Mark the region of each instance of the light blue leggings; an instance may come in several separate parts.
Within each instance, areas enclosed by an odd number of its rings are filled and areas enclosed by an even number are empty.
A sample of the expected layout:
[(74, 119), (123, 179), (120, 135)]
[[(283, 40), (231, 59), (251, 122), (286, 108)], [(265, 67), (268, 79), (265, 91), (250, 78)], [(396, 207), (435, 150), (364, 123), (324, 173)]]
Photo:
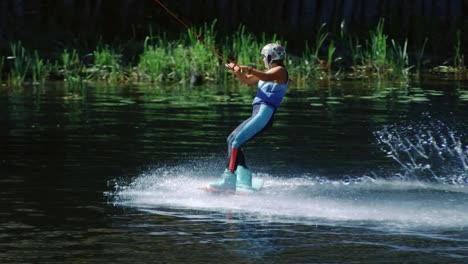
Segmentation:
[(252, 139), (261, 133), (272, 125), (274, 113), (275, 111), (273, 107), (265, 104), (258, 104), (253, 106), (252, 116), (247, 119), (243, 122), (229, 135), (227, 139), (228, 147), (228, 161), (229, 163), (232, 148), (237, 148), (238, 150), (236, 164), (236, 166), (239, 165), (246, 167), (245, 158), (240, 146), (248, 141)]

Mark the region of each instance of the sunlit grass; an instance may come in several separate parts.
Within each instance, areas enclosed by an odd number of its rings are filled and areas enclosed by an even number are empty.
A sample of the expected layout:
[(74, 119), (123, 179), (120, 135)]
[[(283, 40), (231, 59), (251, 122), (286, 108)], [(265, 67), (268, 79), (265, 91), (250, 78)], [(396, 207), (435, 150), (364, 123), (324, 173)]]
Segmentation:
[(25, 79), (30, 67), (31, 60), (27, 54), (26, 49), (23, 47), (21, 42), (13, 43), (10, 45), (12, 56), (8, 59), (12, 60), (12, 66), (11, 70), (9, 74), (9, 83), (13, 86), (20, 86), (24, 83)]
[[(156, 34), (150, 29), (149, 34), (141, 44), (141, 50), (133, 55), (133, 60), (122, 63), (122, 55), (109, 45), (100, 44), (92, 51), (81, 55), (86, 60), (81, 60), (78, 49), (66, 49), (51, 63), (41, 58), (36, 50), (32, 57), (20, 43), (11, 43), (11, 55), (5, 58), (0, 57), (0, 81), (5, 73), (9, 83), (16, 86), (22, 85), (29, 77), (34, 85), (42, 83), (49, 77), (62, 80), (71, 85), (76, 85), (84, 82), (129, 83), (199, 84), (209, 82), (226, 83), (235, 78), (225, 69), (224, 63), (234, 62), (263, 70), (263, 64), (260, 54), (261, 48), (268, 43), (280, 43), (287, 48), (287, 42), (274, 35), (264, 34), (257, 36), (250, 32), (242, 25), (230, 36), (218, 37), (216, 30), (216, 20), (210, 24), (192, 28), (176, 39), (168, 39), (165, 33)], [(331, 34), (326, 24), (321, 25), (304, 44), (302, 52), (289, 52), (285, 62), (294, 86), (304, 86), (316, 80), (343, 79), (347, 78), (358, 79), (398, 81), (402, 83), (408, 82), (413, 74), (418, 76), (422, 70), (427, 37), (420, 49), (415, 51), (412, 61), (408, 52), (408, 39), (397, 41), (386, 34), (383, 19), (365, 37), (359, 37), (348, 32), (345, 21), (342, 22), (339, 34)], [(458, 30), (453, 52), (454, 56), (447, 64), (433, 69), (433, 71), (444, 73), (465, 73), (461, 34)], [(413, 60), (417, 65), (409, 65)]]
[(426, 37), (423, 44), (422, 43), (422, 47), (416, 51), (416, 74), (418, 75), (420, 74), (422, 69), (423, 63), (424, 54), (427, 42), (428, 42), (428, 38)]
[(109, 46), (105, 45), (99, 45), (95, 51), (93, 52), (94, 64), (87, 68), (86, 70), (88, 74), (87, 79), (107, 82), (114, 83), (123, 82), (127, 77), (123, 71), (122, 66), (120, 60), (120, 56), (112, 50)]
[[(402, 45), (394, 39), (389, 39), (389, 36), (384, 33), (384, 21), (382, 18), (379, 22), (375, 30), (369, 32), (369, 39), (365, 39), (363, 46), (360, 39), (356, 37), (348, 36), (348, 44), (351, 52), (352, 64), (351, 68), (353, 71), (350, 76), (354, 78), (375, 78), (379, 80), (397, 80), (406, 82), (410, 76), (410, 71), (414, 66), (409, 65), (408, 42), (407, 38)], [(421, 62), (424, 52), (424, 45), (419, 54), (419, 62)]]
[[(139, 60), (136, 76), (138, 76), (139, 80), (153, 82), (180, 82), (185, 84), (194, 78), (200, 78), (204, 81), (226, 81), (229, 75), (225, 74), (224, 64), (233, 61), (254, 66), (261, 66), (261, 61), (260, 50), (263, 44), (255, 38), (253, 34), (246, 32), (245, 27), (241, 26), (235, 33), (232, 38), (227, 38), (223, 44), (216, 42), (215, 21), (210, 25), (206, 24), (202, 27), (190, 29), (187, 33), (186, 38), (176, 41), (168, 41), (160, 36), (152, 36), (147, 37), (144, 43), (144, 48)], [(276, 40), (275, 36), (269, 40), (271, 42)], [(201, 41), (198, 36), (202, 36)]]
[(368, 56), (362, 59), (366, 61), (370, 61), (377, 72), (377, 75), (380, 79), (384, 75), (389, 68), (389, 63), (387, 53), (388, 48), (387, 43), (388, 36), (383, 32), (384, 26), (384, 22), (382, 19), (378, 24), (376, 30), (371, 32), (370, 37), (370, 43), (369, 52), (365, 53)]
[[(263, 47), (262, 45), (256, 38), (252, 33), (246, 32), (245, 26), (240, 26), (238, 30), (233, 34), (232, 40), (228, 40), (227, 44), (231, 43), (231, 47), (229, 49), (230, 53), (236, 55), (236, 61), (240, 62), (245, 65), (258, 66), (261, 61), (262, 61), (261, 57), (260, 52)], [(273, 35), (272, 39), (266, 40), (265, 34), (261, 43), (265, 43), (277, 42), (276, 35)]]
[(326, 32), (326, 24), (322, 24), (322, 25), (315, 34), (312, 34), (312, 41), (307, 40), (305, 43), (304, 50), (301, 56), (288, 55), (287, 63), (288, 69), (290, 73), (290, 77), (294, 82), (297, 86), (303, 86), (307, 83), (320, 78), (323, 77), (323, 66), (327, 67), (326, 62), (320, 58), (320, 52), (324, 44), (328, 37), (328, 32)]
[(172, 72), (173, 72), (174, 78), (178, 80), (185, 85), (186, 81), (190, 78), (191, 71), (193, 71), (191, 68), (191, 64), (187, 63), (188, 57), (189, 59), (190, 54), (189, 50), (185, 48), (182, 44), (178, 44), (173, 50), (172, 57), (174, 67), (175, 66)]
[(81, 62), (77, 50), (74, 49), (70, 51), (68, 50), (63, 50), (61, 57), (61, 63), (60, 72), (64, 78), (64, 82), (71, 86), (76, 86), (81, 84), (85, 79), (84, 77), (86, 68)]
[(328, 74), (330, 75), (332, 67), (333, 61), (333, 56), (336, 50), (336, 48), (334, 44), (334, 41), (332, 40), (329, 45), (328, 48), (328, 54), (327, 65), (326, 63)]
[(403, 45), (403, 47), (392, 39), (391, 44), (392, 42), (393, 52), (393, 59), (392, 59), (390, 64), (394, 72), (392, 73), (400, 78), (401, 78), (405, 79), (409, 77), (409, 70), (415, 66), (409, 66), (409, 58), (407, 50), (407, 46), (408, 42), (406, 39)]
[(137, 68), (138, 70), (138, 78), (144, 81), (155, 82), (163, 80), (163, 67), (166, 62), (167, 56), (166, 48), (164, 47), (164, 43), (160, 40), (158, 44), (154, 45), (150, 44), (151, 38), (147, 37), (144, 42), (144, 49), (143, 53), (140, 57), (139, 63)]
[(457, 38), (455, 46), (455, 53), (453, 65), (456, 68), (461, 68), (464, 66), (463, 57), (461, 50), (461, 33), (459, 29), (456, 34), (457, 36)]
[(35, 85), (44, 83), (46, 74), (45, 72), (45, 68), (46, 68), (43, 61), (40, 57), (37, 50), (34, 53), (34, 61), (32, 65), (32, 74), (33, 84), (35, 84)]
[[(216, 67), (219, 65), (219, 59), (216, 55), (218, 51), (216, 48), (216, 35), (215, 28), (216, 20), (210, 26), (206, 24), (201, 28), (194, 28), (189, 31), (187, 36), (189, 41), (187, 45), (190, 64), (192, 68), (193, 74), (202, 74), (206, 73), (210, 75), (214, 75)], [(203, 42), (196, 38), (201, 35), (203, 38)]]

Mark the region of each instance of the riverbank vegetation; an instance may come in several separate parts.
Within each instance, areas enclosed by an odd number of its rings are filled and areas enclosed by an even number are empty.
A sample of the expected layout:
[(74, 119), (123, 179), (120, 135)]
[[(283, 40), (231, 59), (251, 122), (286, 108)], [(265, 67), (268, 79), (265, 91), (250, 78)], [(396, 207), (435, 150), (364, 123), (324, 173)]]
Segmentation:
[[(98, 44), (96, 48), (80, 49), (71, 47), (63, 49), (60, 54), (53, 56), (41, 56), (37, 50), (31, 51), (26, 49), (21, 41), (10, 44), (10, 53), (7, 57), (0, 56), (0, 79), (12, 86), (20, 86), (26, 83), (38, 85), (48, 80), (61, 80), (70, 85), (78, 85), (85, 82), (103, 82), (112, 84), (135, 83), (198, 85), (206, 82), (225, 83), (233, 79), (224, 66), (226, 61), (233, 61), (259, 68), (263, 67), (259, 51), (265, 43), (278, 42), (287, 47), (287, 40), (265, 34), (257, 37), (242, 25), (230, 36), (218, 36), (216, 29), (216, 20), (212, 23), (193, 28), (178, 38), (170, 38), (164, 33), (155, 33), (150, 29), (147, 37), (130, 52), (132, 55), (123, 60), (123, 49), (121, 45)], [(345, 21), (341, 23), (340, 34), (331, 34), (325, 24), (318, 28), (313, 37), (305, 42), (302, 52), (289, 52), (286, 62), (294, 86), (304, 86), (309, 82), (316, 80), (335, 80), (350, 79), (395, 81), (403, 84), (425, 72), (447, 76), (451, 78), (468, 78), (468, 72), (465, 68), (461, 32), (457, 32), (453, 55), (442, 65), (431, 65), (428, 59), (438, 54), (426, 55), (425, 50), (427, 40), (413, 53), (408, 52), (408, 38), (398, 40), (385, 33), (385, 22), (382, 18), (377, 26), (367, 34), (362, 36), (353, 35), (348, 32)], [(203, 36), (204, 42), (198, 40), (197, 35)]]

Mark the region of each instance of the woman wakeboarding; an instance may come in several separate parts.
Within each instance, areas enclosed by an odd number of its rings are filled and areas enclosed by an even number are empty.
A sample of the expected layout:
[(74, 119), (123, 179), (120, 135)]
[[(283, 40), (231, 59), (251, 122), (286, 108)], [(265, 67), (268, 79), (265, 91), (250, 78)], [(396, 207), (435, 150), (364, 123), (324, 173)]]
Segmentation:
[(274, 43), (270, 43), (262, 48), (261, 53), (266, 71), (257, 70), (249, 66), (238, 65), (234, 63), (229, 63), (225, 65), (234, 72), (239, 81), (245, 84), (258, 86), (257, 93), (252, 103), (253, 107), (252, 114), (249, 118), (242, 122), (227, 138), (228, 150), (228, 166), (218, 180), (207, 185), (206, 189), (211, 191), (222, 192), (234, 192), (241, 187), (244, 190), (252, 189), (252, 171), (247, 167), (244, 154), (240, 147), (272, 126), (274, 115), (286, 93), (289, 79), (288, 72), (284, 64), (286, 53), (285, 49), (281, 45)]

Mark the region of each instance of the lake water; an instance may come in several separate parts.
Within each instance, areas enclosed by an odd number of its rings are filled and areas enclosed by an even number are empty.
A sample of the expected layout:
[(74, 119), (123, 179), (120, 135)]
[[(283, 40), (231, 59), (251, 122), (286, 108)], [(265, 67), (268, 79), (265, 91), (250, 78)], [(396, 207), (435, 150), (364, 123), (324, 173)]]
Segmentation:
[(271, 130), (244, 146), (247, 162), (257, 176), (266, 180), (263, 191), (250, 196), (210, 194), (198, 189), (220, 175), (226, 164), (226, 137), (250, 112), (254, 90), (241, 87), (214, 85), (199, 87), (127, 87), (89, 86), (68, 89), (63, 83), (51, 83), (42, 87), (0, 88), (0, 263), (343, 263), (468, 263), (468, 82), (440, 81), (413, 83), (404, 89), (376, 83), (356, 82), (317, 83), (308, 88), (290, 89)]

